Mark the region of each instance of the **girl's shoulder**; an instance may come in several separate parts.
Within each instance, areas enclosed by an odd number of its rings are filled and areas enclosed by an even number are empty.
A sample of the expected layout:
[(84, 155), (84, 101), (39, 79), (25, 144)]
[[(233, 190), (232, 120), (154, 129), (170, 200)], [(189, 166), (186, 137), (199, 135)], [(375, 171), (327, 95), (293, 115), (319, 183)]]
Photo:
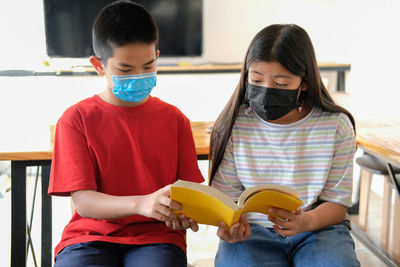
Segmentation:
[(350, 132), (354, 132), (354, 129), (350, 119), (345, 113), (339, 112), (333, 112), (325, 111), (319, 108), (314, 107), (313, 109), (313, 113), (311, 114), (310, 119), (313, 120), (317, 121), (321, 123), (328, 123), (335, 126), (339, 134), (345, 134)]
[(348, 122), (351, 126), (351, 122), (349, 118), (345, 113), (341, 112), (335, 112), (325, 111), (318, 107), (314, 107), (312, 112), (311, 117), (318, 119), (325, 120), (331, 120), (343, 122)]

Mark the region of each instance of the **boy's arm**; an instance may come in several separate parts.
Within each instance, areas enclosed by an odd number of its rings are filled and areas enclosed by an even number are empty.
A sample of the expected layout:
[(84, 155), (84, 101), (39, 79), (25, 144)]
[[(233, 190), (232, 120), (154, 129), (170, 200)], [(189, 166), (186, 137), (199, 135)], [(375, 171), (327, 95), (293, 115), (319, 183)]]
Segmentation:
[(83, 217), (95, 219), (116, 219), (134, 215), (140, 215), (156, 219), (165, 222), (169, 221), (173, 218), (170, 209), (180, 210), (181, 206), (177, 203), (170, 200), (170, 185), (168, 185), (148, 195), (132, 196), (116, 196), (110, 195), (93, 190), (82, 190), (71, 192), (72, 199), (78, 214)]

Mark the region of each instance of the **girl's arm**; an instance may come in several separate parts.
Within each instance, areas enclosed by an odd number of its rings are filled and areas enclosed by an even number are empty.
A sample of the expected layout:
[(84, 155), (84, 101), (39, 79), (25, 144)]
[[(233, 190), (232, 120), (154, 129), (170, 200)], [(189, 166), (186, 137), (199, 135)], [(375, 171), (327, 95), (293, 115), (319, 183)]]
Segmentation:
[(305, 212), (308, 221), (305, 227), (305, 231), (313, 231), (318, 230), (330, 225), (342, 223), (345, 218), (347, 210), (347, 207), (336, 203), (330, 202), (324, 202), (312, 210)]
[(172, 213), (169, 208), (180, 210), (181, 206), (177, 203), (170, 200), (170, 184), (148, 195), (132, 196), (116, 196), (110, 195), (93, 190), (82, 190), (71, 192), (72, 199), (78, 214), (83, 217), (95, 219), (117, 219), (137, 214), (156, 219), (165, 222), (170, 221)]
[(272, 216), (269, 216), (270, 221), (274, 223), (274, 227), (278, 233), (284, 236), (294, 235), (301, 232), (312, 231), (318, 230), (330, 225), (341, 223), (344, 220), (347, 210), (346, 206), (351, 206), (352, 183), (353, 165), (354, 155), (356, 148), (355, 136), (352, 124), (348, 117), (341, 113), (338, 117), (336, 137), (330, 170), (323, 190), (318, 199), (325, 201), (316, 208), (305, 212), (299, 209), (294, 212), (275, 208), (271, 208), (270, 212), (281, 216), (288, 219), (284, 221), (277, 219)]
[[(236, 167), (233, 151), (232, 137), (230, 137), (227, 144), (224, 154), (224, 156), (215, 174), (211, 183), (211, 186), (216, 188), (220, 190), (232, 198), (233, 200), (237, 200), (245, 188), (243, 186), (237, 176)], [(232, 243), (243, 241), (249, 238), (251, 234), (251, 228), (243, 213), (240, 220), (227, 229), (225, 223), (222, 222), (221, 221), (217, 231), (217, 236), (223, 240), (227, 242)]]
[(268, 209), (269, 212), (280, 216), (288, 220), (281, 220), (276, 218), (272, 216), (269, 216), (268, 219), (275, 224), (274, 228), (280, 235), (285, 236), (290, 236), (295, 235), (302, 232), (314, 231), (319, 230), (330, 225), (337, 224), (341, 223), (345, 218), (347, 210), (345, 206), (331, 202), (324, 202), (314, 209), (309, 211), (304, 211), (300, 209), (296, 210), (295, 212), (291, 212), (286, 210), (272, 207)]

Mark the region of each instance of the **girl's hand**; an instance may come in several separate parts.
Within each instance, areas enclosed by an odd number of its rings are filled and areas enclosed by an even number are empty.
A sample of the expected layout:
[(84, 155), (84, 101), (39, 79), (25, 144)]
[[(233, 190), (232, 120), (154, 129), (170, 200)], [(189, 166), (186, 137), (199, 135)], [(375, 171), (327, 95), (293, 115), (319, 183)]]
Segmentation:
[(174, 229), (175, 230), (185, 230), (189, 228), (194, 232), (197, 232), (199, 229), (197, 222), (193, 219), (192, 218), (188, 218), (183, 214), (179, 214), (179, 217), (173, 213), (172, 214), (170, 217), (170, 220), (166, 222), (166, 225), (169, 227)]
[(295, 235), (299, 233), (308, 231), (307, 227), (309, 224), (309, 215), (300, 208), (292, 212), (287, 210), (274, 207), (269, 207), (267, 212), (277, 215), (281, 217), (286, 218), (286, 220), (282, 220), (273, 216), (269, 215), (268, 218), (270, 221), (274, 223), (274, 230), (282, 236), (291, 236)]
[(247, 220), (246, 219), (244, 214), (242, 214), (239, 221), (231, 226), (227, 231), (226, 227), (226, 223), (221, 222), (217, 231), (217, 236), (221, 238), (223, 240), (230, 243), (234, 243), (246, 240), (250, 237), (251, 233), (251, 229), (249, 224)]

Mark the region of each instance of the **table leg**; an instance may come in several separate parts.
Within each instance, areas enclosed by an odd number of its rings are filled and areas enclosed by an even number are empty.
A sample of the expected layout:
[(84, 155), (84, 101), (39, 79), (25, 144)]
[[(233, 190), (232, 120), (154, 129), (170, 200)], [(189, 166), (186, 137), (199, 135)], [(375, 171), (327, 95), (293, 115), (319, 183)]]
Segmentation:
[(382, 210), (381, 236), (381, 246), (387, 251), (389, 251), (390, 233), (391, 211), (391, 207), (392, 193), (393, 189), (388, 176), (383, 176), (384, 180), (383, 189)]
[(198, 155), (197, 156), (197, 160), (208, 160), (209, 159), (207, 154), (204, 155), (202, 154)]
[(396, 178), (396, 176), (392, 166), (390, 163), (386, 163), (387, 168), (391, 182), (392, 182), (397, 194), (397, 197), (400, 197), (400, 185)]
[(352, 234), (371, 252), (381, 260), (383, 265), (393, 267), (400, 266), (400, 262), (399, 262), (391, 255), (386, 251), (376, 242), (367, 235), (364, 231), (360, 229), (356, 223), (352, 225)]
[(11, 227), (11, 266), (26, 266), (26, 166), (22, 163), (18, 161), (12, 161), (11, 168)]
[(396, 195), (395, 198), (394, 208), (393, 221), (393, 229), (392, 252), (394, 257), (399, 261), (400, 261), (400, 226), (399, 228), (400, 220), (400, 197)]
[(359, 224), (361, 229), (365, 231), (366, 231), (368, 222), (368, 214), (369, 202), (371, 183), (372, 177), (372, 173), (363, 168), (361, 169), (362, 177), (360, 180), (360, 186), (359, 207)]
[(11, 266), (14, 267), (26, 266), (26, 242), (27, 238), (26, 203), (26, 166), (42, 166), (42, 216), (41, 243), (42, 247), (41, 254), (41, 266), (44, 267), (52, 266), (52, 208), (51, 197), (47, 194), (49, 182), (51, 161), (48, 160), (40, 161), (12, 161), (11, 166), (11, 249)]
[(47, 193), (49, 184), (50, 170), (50, 165), (43, 165), (42, 168), (42, 216), (41, 221), (42, 219), (41, 240), (42, 238), (41, 249), (41, 267), (48, 267), (52, 266), (52, 206), (51, 197)]
[(340, 91), (344, 92), (345, 90), (345, 71), (338, 70), (337, 73), (337, 91)]

